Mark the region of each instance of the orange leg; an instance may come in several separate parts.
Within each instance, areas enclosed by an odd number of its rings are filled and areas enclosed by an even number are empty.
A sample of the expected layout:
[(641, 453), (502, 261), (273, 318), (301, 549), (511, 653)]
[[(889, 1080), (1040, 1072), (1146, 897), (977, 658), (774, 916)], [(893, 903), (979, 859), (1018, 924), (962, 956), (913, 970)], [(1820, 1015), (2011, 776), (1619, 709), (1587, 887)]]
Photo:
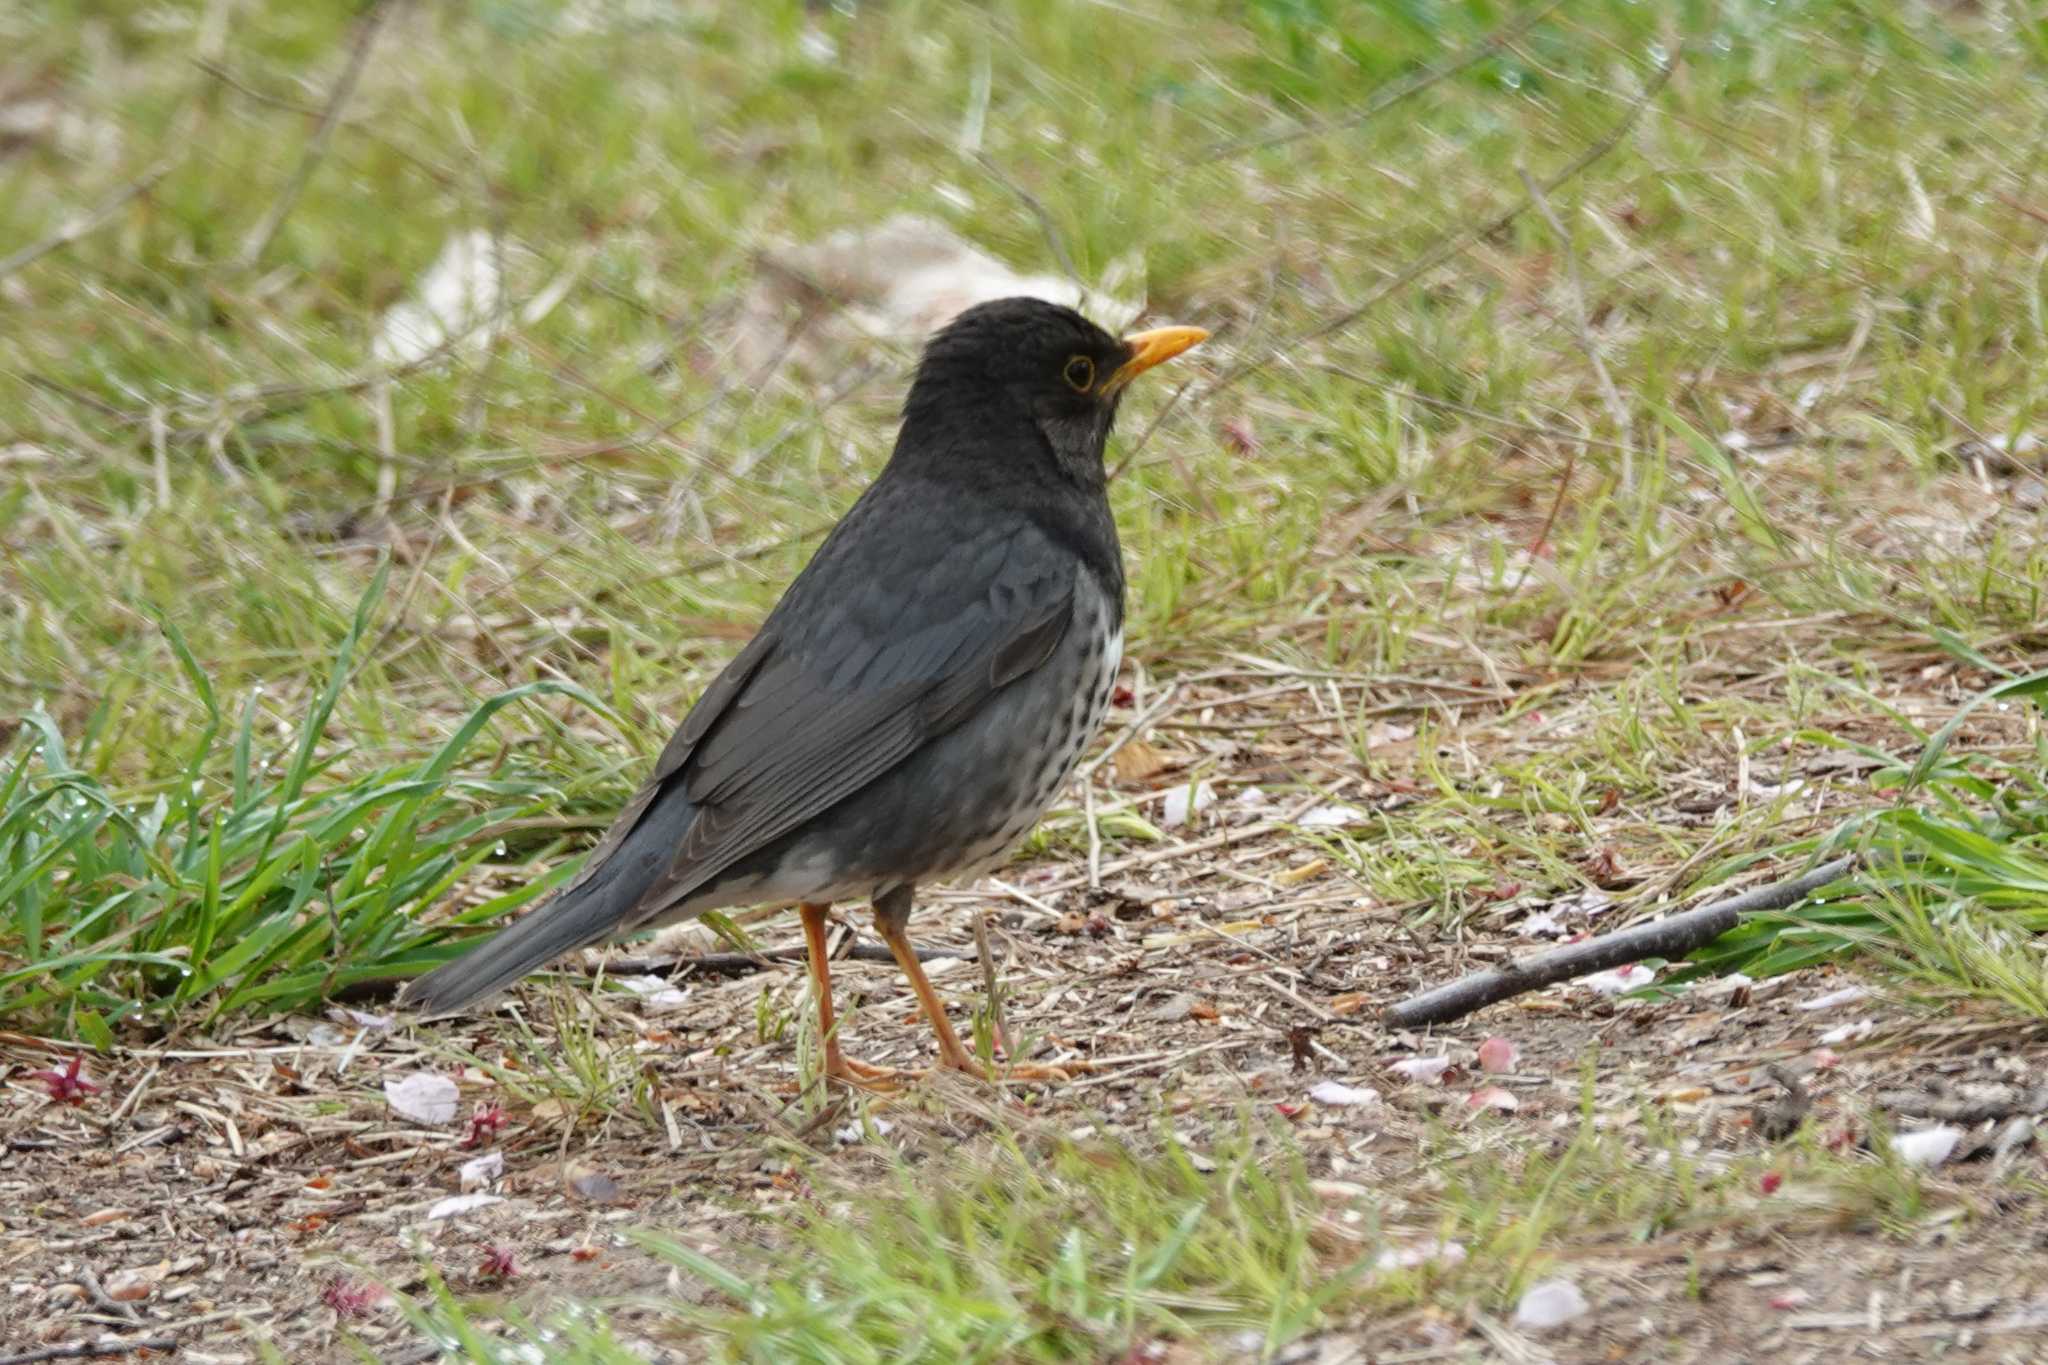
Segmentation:
[[(875, 926), (907, 978), (937, 1039), (942, 1065), (987, 1080), (987, 1072), (962, 1043), (948, 1020), (943, 1003), (924, 972), (904, 929), (902, 918), (877, 909)], [(1066, 1071), (1056, 1067), (1025, 1063), (1002, 1068), (1003, 1075), (1015, 1078), (1065, 1081), (1071, 1078)]]
[(883, 1086), (895, 1074), (889, 1069), (851, 1060), (843, 1055), (838, 1041), (831, 986), (825, 928), (829, 906), (824, 904), (801, 903), (799, 908), (805, 935), (809, 969), (817, 1005), (818, 1018), (825, 1054), (825, 1072), (828, 1079), (852, 1086)]

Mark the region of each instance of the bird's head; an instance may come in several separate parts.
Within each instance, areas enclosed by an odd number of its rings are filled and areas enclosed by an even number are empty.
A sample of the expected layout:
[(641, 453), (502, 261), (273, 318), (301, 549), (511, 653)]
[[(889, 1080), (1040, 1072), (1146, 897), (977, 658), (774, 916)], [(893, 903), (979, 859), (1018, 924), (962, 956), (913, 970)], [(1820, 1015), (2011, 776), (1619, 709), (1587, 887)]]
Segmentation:
[(926, 452), (928, 458), (953, 462), (970, 453), (1011, 461), (1028, 458), (1016, 443), (1036, 432), (1064, 475), (1085, 485), (1099, 486), (1103, 479), (1103, 452), (1123, 390), (1134, 377), (1207, 338), (1208, 332), (1192, 326), (1163, 327), (1118, 338), (1066, 306), (1019, 296), (981, 304), (964, 311), (928, 343), (907, 402), (899, 459), (906, 446)]

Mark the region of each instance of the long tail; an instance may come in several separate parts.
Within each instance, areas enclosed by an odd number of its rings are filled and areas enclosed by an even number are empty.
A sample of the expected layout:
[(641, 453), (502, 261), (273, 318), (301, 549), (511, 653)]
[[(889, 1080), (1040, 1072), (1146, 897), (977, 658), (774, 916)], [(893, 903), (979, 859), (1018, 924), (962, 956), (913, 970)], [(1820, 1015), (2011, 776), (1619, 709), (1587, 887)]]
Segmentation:
[(634, 822), (616, 845), (607, 840), (591, 855), (595, 861), (576, 881), (480, 946), (405, 986), (399, 1003), (430, 1016), (455, 1013), (495, 993), (557, 957), (637, 927), (643, 916), (636, 913), (649, 890), (659, 882), (696, 811), (680, 790), (658, 792), (644, 811), (629, 810), (621, 819)]

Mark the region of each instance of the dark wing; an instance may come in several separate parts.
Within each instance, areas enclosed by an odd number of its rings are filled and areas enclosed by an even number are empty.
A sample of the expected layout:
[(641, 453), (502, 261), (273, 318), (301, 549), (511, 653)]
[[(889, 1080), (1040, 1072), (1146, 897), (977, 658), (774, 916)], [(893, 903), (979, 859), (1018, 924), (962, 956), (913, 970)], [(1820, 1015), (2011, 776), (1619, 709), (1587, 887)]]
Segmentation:
[(647, 923), (732, 865), (824, 812), (976, 712), (994, 693), (1043, 664), (1067, 629), (1073, 605), (1075, 561), (1028, 527), (928, 544), (877, 541), (849, 519), (793, 586), (760, 632), (710, 686), (662, 753), (651, 781), (635, 796), (570, 889), (593, 876), (655, 808), (683, 799), (692, 813), (673, 856), (640, 896), (618, 933)]

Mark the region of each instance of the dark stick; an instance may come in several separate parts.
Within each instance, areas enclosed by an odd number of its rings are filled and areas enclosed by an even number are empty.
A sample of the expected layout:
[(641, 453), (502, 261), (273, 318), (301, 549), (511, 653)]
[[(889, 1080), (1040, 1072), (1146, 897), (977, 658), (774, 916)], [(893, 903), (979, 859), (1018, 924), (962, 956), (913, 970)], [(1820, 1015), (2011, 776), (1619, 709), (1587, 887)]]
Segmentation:
[(1416, 1027), (1452, 1021), (1494, 1003), (1555, 983), (1651, 957), (1677, 960), (1731, 930), (1744, 914), (1787, 908), (1846, 875), (1857, 861), (1849, 856), (1830, 861), (1799, 877), (1759, 887), (1731, 898), (1534, 955), (1505, 968), (1477, 973), (1398, 1002), (1383, 1013), (1383, 1022), (1392, 1027)]
[(175, 1337), (154, 1336), (133, 1339), (104, 1338), (96, 1342), (79, 1342), (48, 1346), (0, 1357), (0, 1365), (33, 1365), (37, 1362), (67, 1359), (83, 1359), (144, 1351), (175, 1351), (180, 1344)]

